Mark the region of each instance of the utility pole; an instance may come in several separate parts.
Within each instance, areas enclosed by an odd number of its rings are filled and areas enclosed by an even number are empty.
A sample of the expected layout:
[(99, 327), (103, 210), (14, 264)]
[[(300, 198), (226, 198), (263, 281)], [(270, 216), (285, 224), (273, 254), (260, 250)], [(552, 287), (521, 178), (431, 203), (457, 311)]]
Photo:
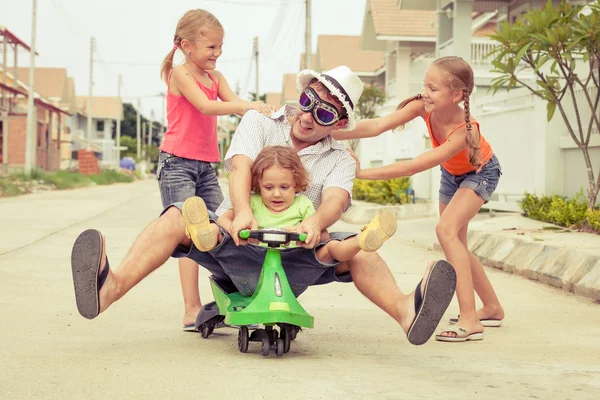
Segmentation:
[(150, 152), (152, 140), (153, 125), (154, 117), (154, 110), (151, 110), (151, 116), (148, 124), (148, 128), (147, 149), (146, 155), (147, 159), (147, 162), (150, 163)]
[(160, 141), (164, 138), (164, 134), (166, 131), (165, 116), (165, 112), (166, 108), (165, 107), (166, 93), (162, 91), (161, 95), (162, 99), (161, 114), (161, 131), (159, 137)]
[(91, 145), (92, 123), (92, 104), (93, 82), (93, 56), (95, 48), (95, 38), (90, 36), (90, 49), (89, 72), (89, 89), (87, 105), (87, 150), (91, 150)]
[(259, 54), (258, 37), (254, 37), (254, 51), (255, 59), (256, 87), (256, 101), (260, 101), (259, 88)]
[(311, 48), (311, 0), (305, 0), (306, 2), (305, 15), (306, 13), (305, 26), (305, 63), (306, 69), (312, 69), (311, 62), (311, 58), (312, 53)]
[[(36, 129), (37, 123), (37, 114), (34, 105), (34, 81), (35, 59), (36, 49), (35, 51), (36, 39), (37, 0), (33, 0), (32, 15), (31, 43), (30, 48), (29, 84), (28, 101), (27, 127), (26, 136), (25, 162), (24, 171), (26, 176), (30, 176), (32, 167), (34, 135), (37, 141)], [(15, 53), (17, 48), (15, 44)], [(7, 127), (3, 127), (3, 129), (7, 129)]]
[(136, 156), (137, 154), (137, 159), (140, 160), (141, 154), (141, 133), (140, 128), (141, 130), (140, 121), (140, 116), (141, 100), (142, 99), (138, 98), (137, 106), (136, 127), (136, 137), (137, 149)]
[[(2, 108), (6, 109), (4, 110), (0, 116), (2, 123), (3, 128), (2, 133), (2, 155), (3, 165), (6, 171), (8, 167), (8, 111), (10, 107), (10, 97), (6, 96), (5, 90), (2, 90)], [(3, 36), (3, 63), (2, 65), (3, 71), (7, 71), (7, 66), (8, 40)], [(2, 82), (5, 87), (7, 84), (7, 74), (3, 72)]]
[(118, 90), (117, 95), (120, 108), (118, 112), (116, 126), (116, 147), (117, 147), (116, 151), (117, 167), (121, 166), (120, 165), (120, 150), (121, 128), (121, 114), (123, 111), (123, 104), (121, 98), (121, 87), (122, 75), (123, 74), (119, 73), (118, 78)]
[(141, 142), (143, 146), (142, 149), (141, 156), (142, 158), (146, 158), (146, 152), (147, 154), (146, 147), (144, 144), (146, 135), (146, 124), (148, 124), (144, 121), (141, 126)]

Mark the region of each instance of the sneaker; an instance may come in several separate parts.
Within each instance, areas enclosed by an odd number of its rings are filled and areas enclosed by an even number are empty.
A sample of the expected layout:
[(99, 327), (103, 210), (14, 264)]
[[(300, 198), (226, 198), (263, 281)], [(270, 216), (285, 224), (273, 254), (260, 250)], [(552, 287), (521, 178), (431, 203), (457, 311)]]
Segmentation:
[(387, 240), (396, 232), (397, 225), (395, 216), (389, 209), (382, 208), (368, 225), (362, 228), (359, 238), (359, 245), (362, 250), (368, 252), (372, 252), (378, 250), (383, 244)]
[(185, 228), (186, 236), (192, 240), (194, 244), (199, 250), (204, 252), (212, 250), (217, 244), (218, 237), (210, 226), (210, 221), (206, 205), (202, 198), (193, 196), (187, 199), (183, 205), (182, 212), (185, 224)]

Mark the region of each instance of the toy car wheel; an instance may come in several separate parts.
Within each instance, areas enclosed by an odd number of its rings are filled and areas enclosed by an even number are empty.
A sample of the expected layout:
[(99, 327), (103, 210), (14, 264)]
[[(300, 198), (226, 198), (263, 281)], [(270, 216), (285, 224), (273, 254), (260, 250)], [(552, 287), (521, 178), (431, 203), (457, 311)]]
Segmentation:
[(291, 328), (291, 333), (290, 331), (291, 337), (291, 341), (294, 341), (296, 338), (298, 332), (298, 328), (294, 327), (295, 328)]
[(241, 353), (246, 353), (248, 349), (249, 339), (248, 329), (246, 326), (242, 326), (239, 331), (238, 336), (238, 347)]
[(276, 356), (279, 357), (283, 356), (285, 344), (284, 346), (284, 340), (280, 338), (280, 339), (277, 340)]
[(205, 339), (209, 337), (213, 330), (208, 326), (206, 325), (201, 328), (201, 334), (202, 338), (206, 338)]
[(278, 340), (279, 335), (277, 330), (273, 329), (272, 334), (272, 341), (275, 342)]
[(290, 329), (285, 327), (281, 329), (281, 338), (283, 339), (284, 343), (284, 353), (285, 353), (289, 352), (291, 343), (291, 336)]
[(267, 338), (263, 338), (262, 341), (262, 355), (266, 357), (269, 355), (270, 347), (270, 340)]

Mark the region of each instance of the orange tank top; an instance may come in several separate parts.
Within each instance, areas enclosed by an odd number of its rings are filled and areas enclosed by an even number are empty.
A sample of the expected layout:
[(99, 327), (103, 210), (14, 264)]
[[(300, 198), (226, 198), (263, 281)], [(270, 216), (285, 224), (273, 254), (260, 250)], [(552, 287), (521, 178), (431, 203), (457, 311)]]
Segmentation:
[[(204, 115), (182, 95), (177, 96), (167, 89), (167, 130), (164, 135), (164, 139), (160, 149), (166, 152), (180, 157), (208, 162), (220, 162), (220, 157), (217, 135), (217, 115)], [(196, 79), (197, 86), (205, 93), (209, 100), (217, 100), (218, 94), (218, 83), (211, 75), (207, 73), (212, 82), (212, 87), (207, 87)]]
[[(465, 143), (465, 149), (458, 153), (450, 159), (443, 163), (442, 166), (451, 174), (455, 176), (460, 176), (477, 169), (470, 164), (468, 157), (468, 150)], [(488, 162), (493, 156), (493, 152), (490, 145), (486, 140), (481, 133), (480, 126), (477, 121), (471, 121), (471, 125), (477, 125), (480, 135), (480, 141), (479, 143), (481, 154), (482, 165)], [(463, 123), (457, 126), (449, 132), (443, 142), (439, 143), (434, 138), (430, 121), (430, 117), (431, 113), (427, 113), (425, 120), (433, 148), (439, 147), (442, 144), (458, 129), (466, 125), (466, 123)]]

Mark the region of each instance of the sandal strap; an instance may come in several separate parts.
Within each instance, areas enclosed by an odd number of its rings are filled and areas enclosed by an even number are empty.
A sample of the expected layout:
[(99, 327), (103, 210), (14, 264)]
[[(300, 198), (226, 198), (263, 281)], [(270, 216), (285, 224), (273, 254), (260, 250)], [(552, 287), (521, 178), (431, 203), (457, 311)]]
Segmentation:
[(98, 275), (98, 279), (97, 290), (99, 291), (105, 282), (108, 275), (109, 268), (109, 262), (107, 257), (106, 259), (106, 264), (102, 272)]

